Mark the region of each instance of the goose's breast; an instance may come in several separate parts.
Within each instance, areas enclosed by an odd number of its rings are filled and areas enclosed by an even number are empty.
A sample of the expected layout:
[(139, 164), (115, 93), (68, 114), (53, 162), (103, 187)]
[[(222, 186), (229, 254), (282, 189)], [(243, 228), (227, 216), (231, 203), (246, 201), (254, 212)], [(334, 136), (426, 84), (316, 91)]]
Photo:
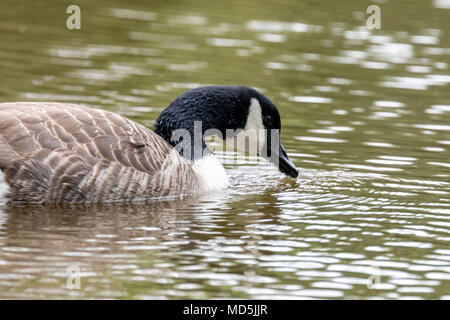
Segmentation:
[(207, 155), (200, 159), (195, 161), (192, 165), (193, 170), (198, 178), (199, 184), (200, 184), (199, 189), (206, 192), (223, 189), (228, 187), (229, 183), (228, 177), (226, 172), (224, 168), (217, 158), (211, 154)]

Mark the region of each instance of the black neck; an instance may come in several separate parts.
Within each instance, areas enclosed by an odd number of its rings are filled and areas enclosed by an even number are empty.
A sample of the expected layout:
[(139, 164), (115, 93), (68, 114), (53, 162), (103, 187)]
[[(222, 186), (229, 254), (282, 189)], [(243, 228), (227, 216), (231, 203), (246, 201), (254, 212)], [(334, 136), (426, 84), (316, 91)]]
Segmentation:
[(204, 87), (191, 90), (182, 95), (173, 101), (161, 114), (155, 123), (155, 132), (163, 138), (170, 144), (178, 150), (183, 157), (190, 160), (196, 160), (211, 152), (207, 147), (202, 137), (214, 134), (221, 135), (222, 138), (226, 137), (227, 129), (231, 129), (236, 130), (245, 126), (250, 99), (250, 95), (242, 94), (242, 87), (215, 87)]
[(211, 153), (204, 140), (204, 132), (209, 129), (204, 129), (204, 125), (203, 121), (199, 121), (194, 124), (186, 121), (180, 121), (178, 126), (167, 126), (160, 122), (156, 122), (154, 131), (171, 145), (185, 158), (192, 161), (197, 160), (210, 153)]

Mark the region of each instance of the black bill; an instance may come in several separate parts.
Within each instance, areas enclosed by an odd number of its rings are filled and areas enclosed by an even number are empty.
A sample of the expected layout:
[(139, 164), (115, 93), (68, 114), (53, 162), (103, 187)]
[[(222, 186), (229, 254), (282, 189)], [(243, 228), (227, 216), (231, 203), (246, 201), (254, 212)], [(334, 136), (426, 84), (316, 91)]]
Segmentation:
[(298, 175), (298, 171), (293, 162), (289, 158), (280, 140), (278, 146), (274, 145), (269, 145), (269, 147), (265, 146), (268, 154), (262, 156), (266, 158), (283, 173), (290, 177), (296, 178)]

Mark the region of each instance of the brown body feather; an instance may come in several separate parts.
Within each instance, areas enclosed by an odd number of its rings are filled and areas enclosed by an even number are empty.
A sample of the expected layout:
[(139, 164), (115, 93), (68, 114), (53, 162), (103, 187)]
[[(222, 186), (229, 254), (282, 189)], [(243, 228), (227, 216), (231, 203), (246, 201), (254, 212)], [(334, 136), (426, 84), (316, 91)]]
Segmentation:
[(47, 203), (113, 201), (178, 196), (199, 191), (196, 176), (189, 162), (182, 157), (165, 140), (149, 129), (141, 125), (114, 113), (78, 105), (50, 103), (13, 102), (15, 103), (0, 103), (0, 166), (9, 189), (8, 198), (12, 201)]

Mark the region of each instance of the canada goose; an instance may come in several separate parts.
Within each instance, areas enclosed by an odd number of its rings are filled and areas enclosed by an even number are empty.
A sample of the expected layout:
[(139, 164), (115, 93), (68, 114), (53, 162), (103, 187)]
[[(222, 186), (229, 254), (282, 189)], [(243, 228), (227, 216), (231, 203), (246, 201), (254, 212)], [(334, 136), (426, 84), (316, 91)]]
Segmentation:
[[(22, 102), (0, 103), (0, 166), (7, 192), (4, 196), (11, 202), (51, 203), (116, 201), (178, 196), (201, 193), (225, 187), (229, 184), (225, 170), (204, 143), (203, 134), (208, 135), (207, 130), (214, 129), (229, 141), (227, 134), (231, 130), (232, 140), (254, 129), (265, 132), (255, 153), (275, 162), (279, 162), (279, 170), (291, 177), (297, 177), (298, 171), (287, 155), (279, 138), (280, 126), (280, 116), (274, 104), (267, 98), (255, 89), (241, 86), (207, 86), (190, 90), (175, 99), (161, 114), (155, 123), (154, 131), (115, 113), (79, 105), (44, 102)], [(194, 138), (199, 122), (201, 127), (199, 144), (189, 137), (179, 135), (179, 131), (190, 133)]]

